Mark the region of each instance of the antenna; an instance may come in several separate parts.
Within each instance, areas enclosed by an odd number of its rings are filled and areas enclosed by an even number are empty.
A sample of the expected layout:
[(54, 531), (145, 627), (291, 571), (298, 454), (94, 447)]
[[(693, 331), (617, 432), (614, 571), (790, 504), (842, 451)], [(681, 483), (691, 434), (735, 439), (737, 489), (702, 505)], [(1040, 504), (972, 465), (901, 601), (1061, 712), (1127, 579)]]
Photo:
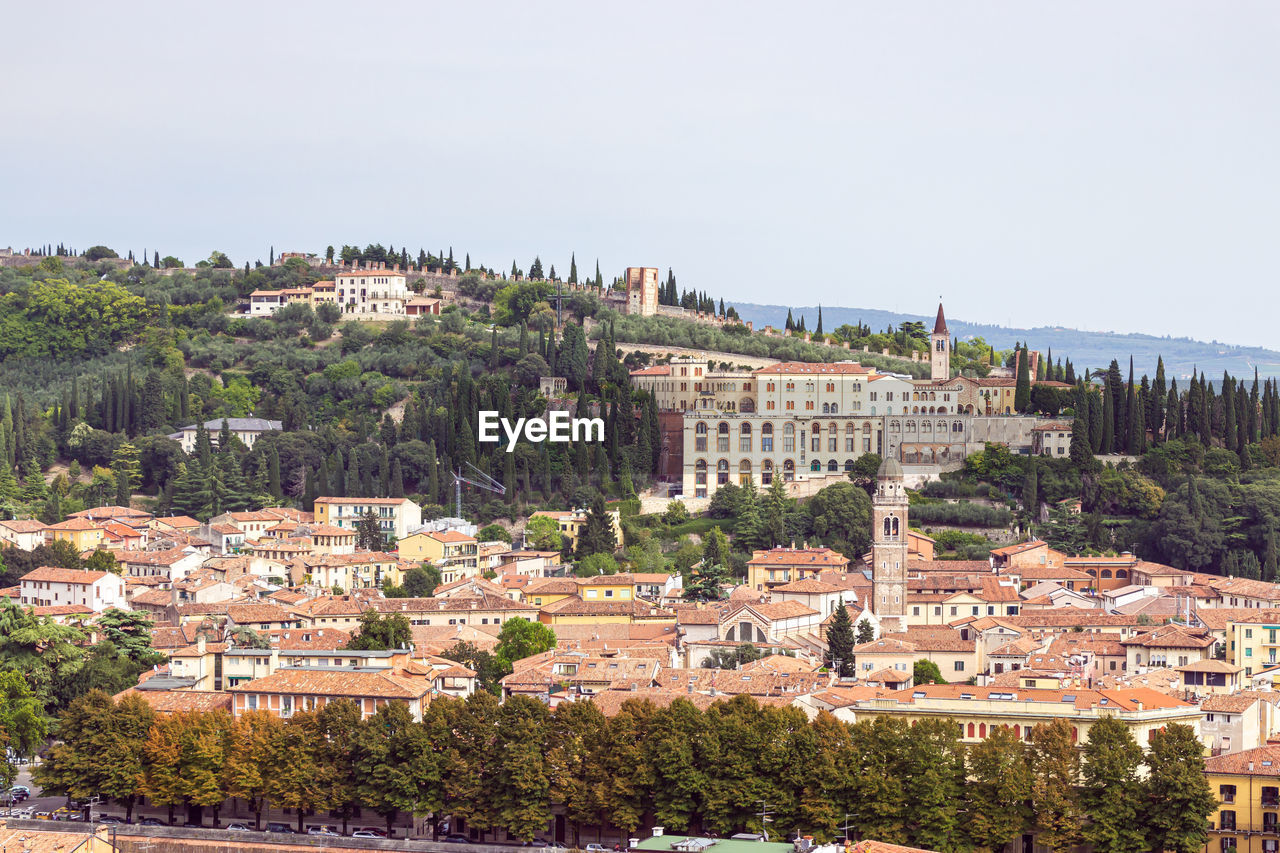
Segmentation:
[(456, 517), (462, 518), (462, 508), (461, 487), (464, 483), (493, 492), (500, 495), (505, 495), (506, 487), (495, 479), (468, 462), (467, 466), (474, 475), (471, 477), (464, 476), (462, 469), (450, 473), (454, 481), (455, 493)]
[(766, 800), (760, 800), (761, 811), (756, 814), (761, 818), (762, 834), (765, 842), (768, 842), (769, 838), (767, 827), (767, 823), (772, 822), (771, 813), (768, 809)]

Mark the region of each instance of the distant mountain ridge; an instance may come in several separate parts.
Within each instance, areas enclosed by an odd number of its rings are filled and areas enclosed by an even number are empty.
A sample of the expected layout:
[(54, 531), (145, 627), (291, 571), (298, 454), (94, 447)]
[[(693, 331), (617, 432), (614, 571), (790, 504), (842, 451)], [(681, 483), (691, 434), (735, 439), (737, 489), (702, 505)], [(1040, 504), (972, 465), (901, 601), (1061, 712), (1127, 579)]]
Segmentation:
[[(1136, 375), (1154, 375), (1158, 355), (1162, 356), (1168, 378), (1189, 379), (1193, 369), (1205, 372), (1209, 379), (1221, 379), (1224, 370), (1236, 377), (1251, 377), (1256, 367), (1260, 376), (1280, 376), (1280, 352), (1260, 347), (1244, 347), (1215, 342), (1132, 333), (1084, 331), (1060, 327), (1013, 328), (990, 324), (966, 322), (947, 313), (947, 323), (952, 336), (964, 340), (980, 337), (998, 349), (1009, 349), (1017, 342), (1025, 342), (1042, 353), (1052, 349), (1054, 360), (1070, 358), (1079, 373), (1086, 368), (1106, 368), (1112, 359), (1118, 360), (1126, 372), (1129, 355), (1133, 356)], [(932, 330), (934, 315), (906, 314), (876, 309), (862, 309), (822, 305), (824, 331), (830, 332), (841, 325), (862, 322), (877, 331), (907, 321), (922, 321)], [(817, 324), (818, 306), (795, 307), (733, 302), (738, 314), (759, 329), (766, 325), (782, 329), (789, 309), (797, 321), (803, 315), (810, 330)]]

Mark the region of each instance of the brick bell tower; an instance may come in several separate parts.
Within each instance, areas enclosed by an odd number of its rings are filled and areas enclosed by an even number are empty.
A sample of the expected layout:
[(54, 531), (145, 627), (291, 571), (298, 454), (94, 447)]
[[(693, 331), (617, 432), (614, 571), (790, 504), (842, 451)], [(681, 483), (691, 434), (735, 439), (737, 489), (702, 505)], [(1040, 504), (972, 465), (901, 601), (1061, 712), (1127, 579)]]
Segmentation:
[(886, 457), (877, 472), (877, 488), (873, 500), (872, 523), (873, 527), (872, 564), (873, 597), (870, 605), (886, 633), (905, 630), (907, 557), (908, 501), (904, 485), (904, 471), (896, 459)]
[(930, 336), (931, 364), (930, 378), (934, 381), (944, 381), (950, 379), (950, 356), (951, 338), (946, 323), (942, 304), (940, 302), (933, 330)]

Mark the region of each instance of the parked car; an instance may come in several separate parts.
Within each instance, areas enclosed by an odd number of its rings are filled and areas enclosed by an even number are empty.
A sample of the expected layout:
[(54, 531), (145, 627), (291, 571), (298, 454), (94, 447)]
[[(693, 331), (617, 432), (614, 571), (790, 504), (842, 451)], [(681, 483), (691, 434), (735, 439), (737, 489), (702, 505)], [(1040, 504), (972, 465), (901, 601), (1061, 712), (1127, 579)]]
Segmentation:
[(470, 844), (471, 842), (467, 836), (455, 833), (447, 835), (447, 836), (441, 840), (446, 843), (453, 843)]
[(13, 797), (25, 799), (30, 796), (30, 790), (28, 786), (22, 785), (15, 785), (10, 788), (9, 792)]
[(367, 830), (357, 830), (353, 832), (351, 837), (356, 838), (376, 839), (380, 839), (384, 837)]
[(585, 846), (584, 850), (588, 853), (607, 853), (608, 849), (604, 845), (596, 843), (590, 843)]
[(124, 824), (124, 820), (118, 816), (112, 815), (100, 815), (95, 820), (95, 822), (105, 824)]
[(378, 838), (386, 838), (387, 834), (385, 830), (379, 827), (369, 826), (360, 827), (355, 831), (365, 833), (369, 833)]
[(251, 831), (250, 827), (244, 823), (235, 822), (227, 825), (224, 829), (228, 831), (244, 832)]
[(266, 830), (268, 833), (291, 834), (297, 834), (297, 831), (293, 829), (287, 824), (276, 822), (269, 822)]
[(307, 835), (318, 836), (339, 836), (342, 834), (336, 831), (336, 827), (324, 826), (310, 826), (307, 831)]
[(48, 811), (36, 811), (33, 816), (35, 820), (49, 820), (53, 819), (52, 814)]
[(149, 826), (153, 827), (158, 826), (166, 826), (167, 824), (158, 818), (150, 817), (142, 819), (139, 823), (142, 826)]

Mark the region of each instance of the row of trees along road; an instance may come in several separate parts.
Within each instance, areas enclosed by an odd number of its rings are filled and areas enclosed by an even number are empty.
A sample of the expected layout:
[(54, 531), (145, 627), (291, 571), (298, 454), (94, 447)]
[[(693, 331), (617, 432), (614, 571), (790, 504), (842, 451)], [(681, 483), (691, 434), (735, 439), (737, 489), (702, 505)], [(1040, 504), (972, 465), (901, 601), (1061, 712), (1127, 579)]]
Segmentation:
[(400, 813), (460, 818), (482, 832), (500, 828), (525, 841), (545, 832), (555, 813), (565, 814), (577, 842), (586, 830), (609, 823), (627, 836), (656, 823), (675, 833), (759, 832), (758, 803), (768, 800), (775, 835), (798, 831), (826, 840), (839, 836), (847, 820), (850, 834), (939, 851), (996, 851), (1025, 832), (1037, 831), (1039, 843), (1058, 851), (1086, 841), (1099, 853), (1201, 850), (1207, 839), (1206, 815), (1216, 806), (1203, 773), (1202, 749), (1192, 729), (1175, 724), (1153, 733), (1145, 753), (1122, 722), (1106, 717), (1092, 727), (1082, 750), (1074, 741), (1071, 725), (1062, 719), (1031, 729), (1025, 740), (1002, 728), (975, 745), (961, 744), (954, 721), (880, 719), (849, 725), (824, 712), (810, 722), (797, 707), (763, 707), (745, 695), (701, 709), (681, 698), (662, 709), (643, 699), (628, 700), (613, 718), (590, 702), (563, 703), (553, 711), (535, 699), (517, 696), (502, 703), (485, 691), (464, 700), (436, 699), (416, 723), (403, 703), (389, 703), (365, 721), (354, 704), (343, 700), (284, 720), (256, 711), (234, 719), (224, 712), (157, 715), (136, 695), (116, 702), (99, 690), (75, 700), (59, 720), (60, 741), (36, 771), (36, 782), (50, 792), (107, 798), (132, 811), (143, 797), (174, 814), (180, 807), (197, 821), (232, 797), (247, 801), (260, 820), (266, 806), (296, 808), (301, 829), (305, 815), (330, 811), (347, 826), (358, 806), (383, 815), (389, 827)]

